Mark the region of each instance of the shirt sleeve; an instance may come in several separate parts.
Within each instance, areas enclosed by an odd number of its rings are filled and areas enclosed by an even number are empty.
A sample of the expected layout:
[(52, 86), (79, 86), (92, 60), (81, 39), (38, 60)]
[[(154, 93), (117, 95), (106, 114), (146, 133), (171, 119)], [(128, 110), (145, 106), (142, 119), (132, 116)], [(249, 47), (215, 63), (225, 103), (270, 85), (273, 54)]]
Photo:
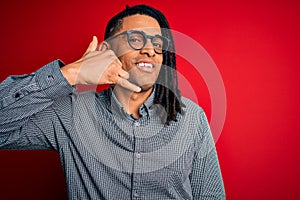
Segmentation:
[[(37, 119), (33, 120), (37, 114), (51, 106), (56, 99), (67, 96), (75, 90), (67, 81), (61, 72), (60, 68), (64, 65), (60, 60), (56, 60), (50, 63), (49, 63), (33, 73), (17, 76), (10, 76), (3, 81), (0, 85), (0, 149), (40, 149), (44, 147), (49, 148), (50, 144), (47, 138), (41, 134), (41, 129), (32, 122), (34, 121), (41, 121)], [(45, 123), (50, 119), (48, 118)]]
[(221, 200), (225, 199), (225, 191), (222, 177), (218, 159), (216, 150), (209, 125), (205, 113), (201, 110), (199, 121), (199, 126), (198, 133), (199, 137), (196, 143), (196, 147), (197, 151), (193, 161), (193, 165), (192, 170), (190, 176), (191, 185), (192, 187), (193, 199), (210, 200)]

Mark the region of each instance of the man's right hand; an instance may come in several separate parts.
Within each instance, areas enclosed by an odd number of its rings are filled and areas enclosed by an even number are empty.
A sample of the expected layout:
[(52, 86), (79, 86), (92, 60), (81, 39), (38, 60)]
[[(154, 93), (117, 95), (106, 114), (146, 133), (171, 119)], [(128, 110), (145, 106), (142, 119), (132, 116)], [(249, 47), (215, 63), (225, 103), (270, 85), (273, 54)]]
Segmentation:
[[(123, 70), (121, 63), (113, 51), (106, 48), (100, 48), (100, 50), (97, 50), (98, 42), (97, 37), (93, 35), (93, 39), (82, 58), (61, 68), (62, 73), (70, 84), (73, 85), (81, 84), (86, 85), (91, 85), (114, 84), (118, 84), (125, 88), (135, 92), (140, 92), (141, 88), (131, 83), (127, 80), (129, 77), (129, 73)], [(99, 45), (103, 47), (108, 47), (108, 44), (103, 43)]]

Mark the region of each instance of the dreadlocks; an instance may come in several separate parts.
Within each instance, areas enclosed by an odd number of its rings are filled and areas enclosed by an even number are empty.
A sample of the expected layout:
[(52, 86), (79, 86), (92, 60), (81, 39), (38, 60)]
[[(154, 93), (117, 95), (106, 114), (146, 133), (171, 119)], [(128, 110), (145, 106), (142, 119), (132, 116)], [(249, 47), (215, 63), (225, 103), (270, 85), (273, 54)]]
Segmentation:
[(169, 48), (167, 52), (163, 54), (163, 60), (162, 67), (157, 80), (156, 85), (155, 95), (154, 102), (155, 105), (161, 105), (164, 109), (160, 114), (165, 124), (169, 125), (170, 121), (177, 121), (177, 113), (183, 114), (182, 108), (184, 105), (181, 100), (181, 94), (178, 88), (178, 80), (176, 68), (176, 60), (175, 47), (172, 34), (167, 20), (165, 16), (159, 11), (149, 6), (145, 5), (137, 5), (132, 7), (126, 6), (126, 9), (121, 12), (113, 17), (108, 23), (106, 27), (104, 39), (106, 40), (113, 35), (122, 28), (122, 18), (137, 14), (146, 15), (152, 17), (157, 20), (161, 28), (162, 35), (170, 39), (171, 40)]

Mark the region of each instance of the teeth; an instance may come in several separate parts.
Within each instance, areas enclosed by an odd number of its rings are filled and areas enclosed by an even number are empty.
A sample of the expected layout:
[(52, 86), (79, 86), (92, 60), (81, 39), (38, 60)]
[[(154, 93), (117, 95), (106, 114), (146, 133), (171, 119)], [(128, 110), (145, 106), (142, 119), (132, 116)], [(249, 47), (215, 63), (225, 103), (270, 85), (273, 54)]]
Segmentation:
[(143, 63), (138, 63), (138, 66), (142, 67), (153, 68), (153, 65), (150, 63), (145, 63), (141, 62)]

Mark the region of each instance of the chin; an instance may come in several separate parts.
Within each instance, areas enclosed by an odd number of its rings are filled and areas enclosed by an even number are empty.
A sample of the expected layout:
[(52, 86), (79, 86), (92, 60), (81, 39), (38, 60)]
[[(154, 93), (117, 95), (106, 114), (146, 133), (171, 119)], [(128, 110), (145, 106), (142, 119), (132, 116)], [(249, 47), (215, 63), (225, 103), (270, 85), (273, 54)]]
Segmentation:
[(142, 90), (141, 91), (141, 92), (145, 92), (153, 89), (154, 84), (146, 84), (148, 85), (144, 85), (140, 86)]
[(141, 75), (138, 79), (137, 77), (139, 76), (135, 76), (135, 78), (129, 79), (130, 82), (140, 87), (141, 87), (142, 91), (147, 91), (153, 88), (153, 87), (155, 83), (156, 79), (151, 77), (152, 78), (148, 77), (141, 77)]

